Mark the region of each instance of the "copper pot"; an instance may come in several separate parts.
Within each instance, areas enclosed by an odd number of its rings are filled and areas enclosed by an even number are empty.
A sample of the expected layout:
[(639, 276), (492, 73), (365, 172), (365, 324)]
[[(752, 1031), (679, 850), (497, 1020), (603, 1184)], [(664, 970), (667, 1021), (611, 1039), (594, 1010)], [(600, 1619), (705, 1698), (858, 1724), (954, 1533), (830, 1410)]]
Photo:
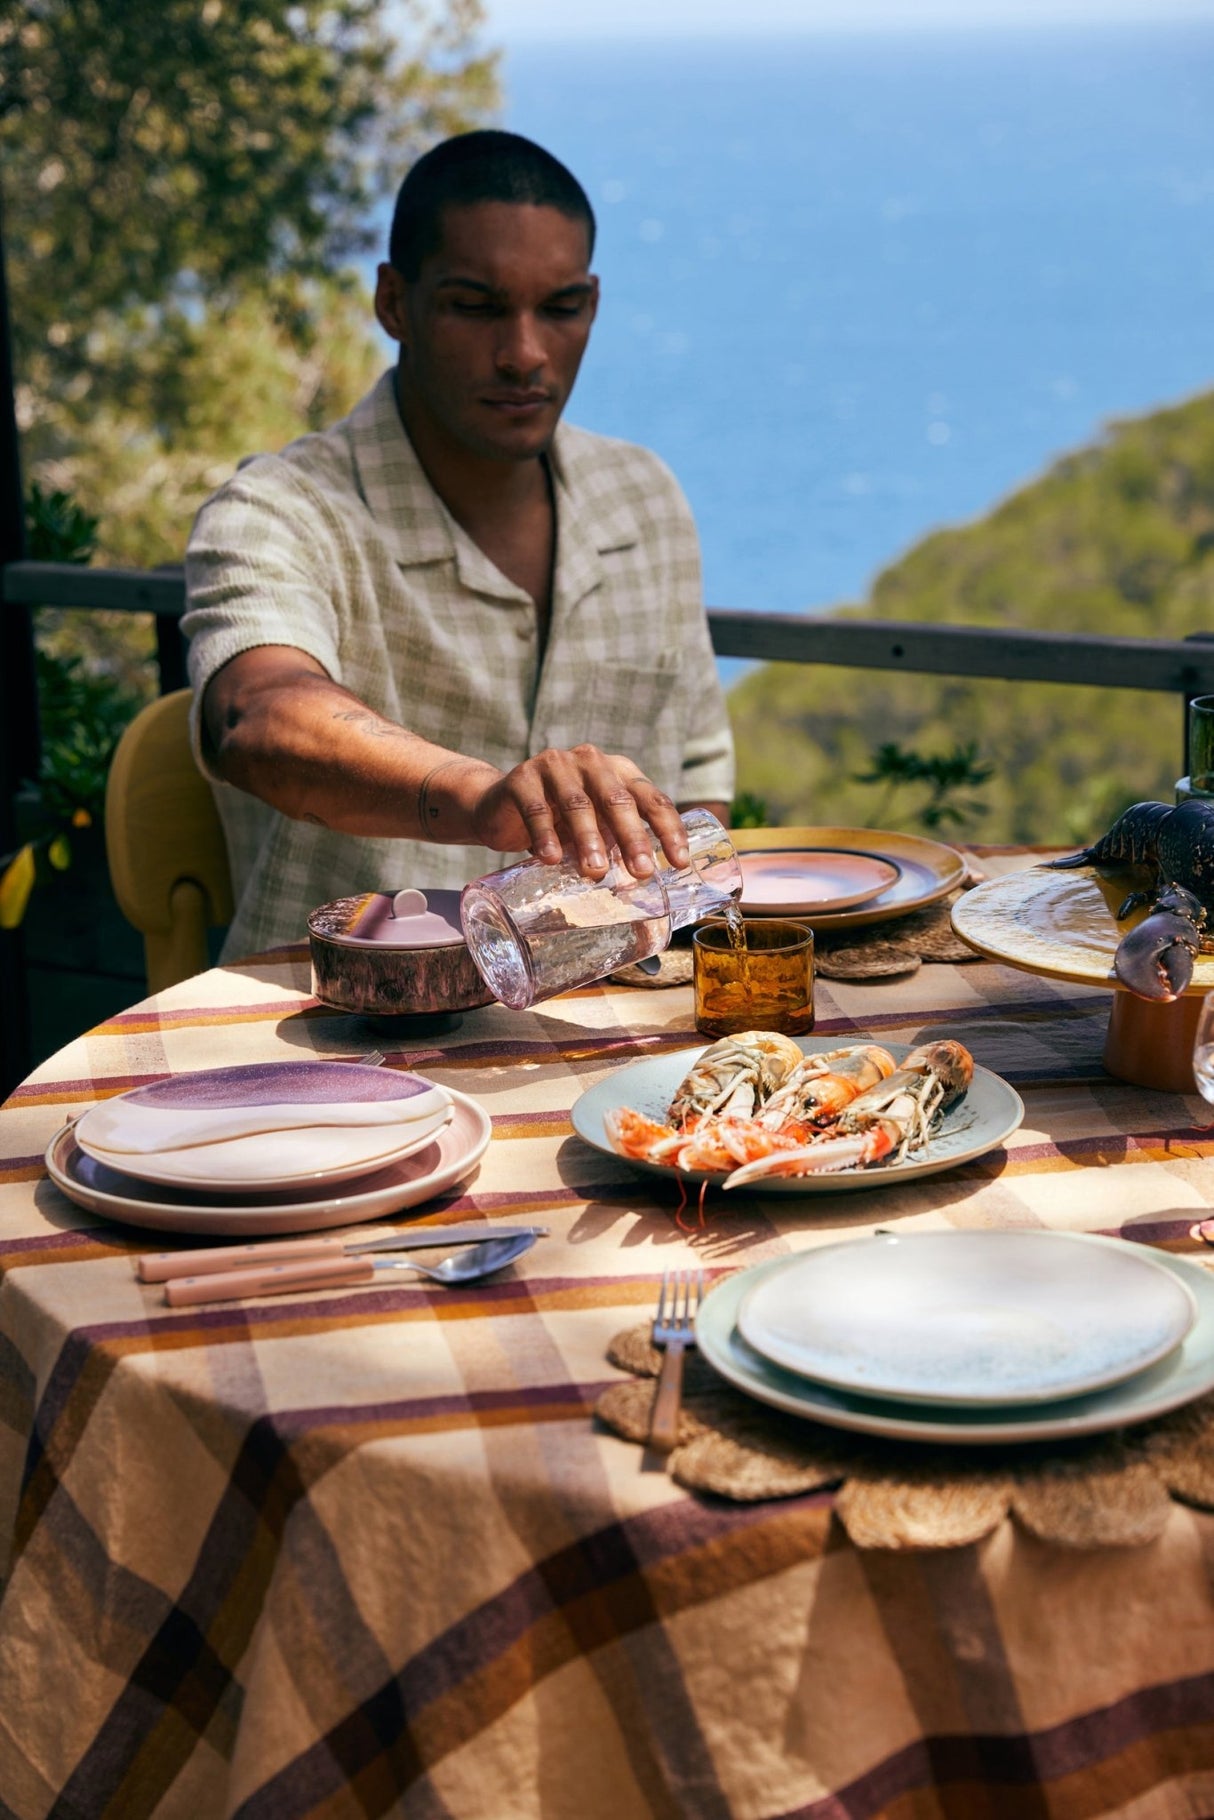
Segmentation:
[(433, 1017), (489, 1004), (493, 998), (471, 959), (459, 922), (459, 891), (407, 889), (396, 893), (372, 892), (336, 900), (314, 909), (308, 917), (313, 993), (320, 1002), (337, 1009), (371, 1017)]

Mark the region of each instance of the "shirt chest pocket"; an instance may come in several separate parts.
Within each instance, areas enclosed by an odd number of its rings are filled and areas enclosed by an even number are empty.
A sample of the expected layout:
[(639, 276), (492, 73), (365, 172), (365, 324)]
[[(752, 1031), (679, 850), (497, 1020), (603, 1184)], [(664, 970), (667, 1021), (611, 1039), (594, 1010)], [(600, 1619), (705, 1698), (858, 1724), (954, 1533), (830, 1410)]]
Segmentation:
[(673, 797), (678, 796), (690, 711), (685, 696), (682, 656), (668, 650), (644, 666), (614, 662), (586, 663), (583, 673), (549, 706), (541, 696), (534, 728), (533, 752), (548, 746), (566, 748), (585, 743), (632, 758), (657, 785)]

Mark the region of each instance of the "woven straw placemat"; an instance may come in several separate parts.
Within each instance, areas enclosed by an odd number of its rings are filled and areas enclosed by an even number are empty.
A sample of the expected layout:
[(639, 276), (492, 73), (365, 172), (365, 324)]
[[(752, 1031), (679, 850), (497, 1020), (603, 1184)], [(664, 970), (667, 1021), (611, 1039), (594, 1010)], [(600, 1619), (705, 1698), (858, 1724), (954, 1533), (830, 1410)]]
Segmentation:
[(827, 979), (852, 980), (893, 977), (917, 972), (923, 961), (943, 961), (956, 964), (983, 960), (983, 956), (953, 933), (950, 917), (951, 906), (961, 894), (959, 890), (940, 902), (897, 920), (836, 933), (820, 932), (815, 937), (816, 972)]
[[(858, 980), (896, 977), (916, 972), (924, 961), (969, 962), (980, 961), (984, 957), (952, 933), (950, 907), (961, 894), (959, 890), (946, 899), (902, 918), (829, 934), (819, 929), (815, 934), (815, 961), (817, 974), (827, 979)], [(690, 948), (670, 948), (657, 957), (658, 967), (649, 973), (634, 963), (610, 974), (610, 980), (626, 985), (657, 988), (691, 983), (694, 965)]]
[(658, 964), (652, 970), (634, 963), (617, 969), (608, 976), (612, 981), (623, 985), (656, 988), (690, 984), (693, 978), (693, 956), (690, 948), (669, 948), (654, 958)]
[[(1078, 1549), (1137, 1546), (1155, 1540), (1167, 1521), (1172, 1499), (1214, 1510), (1214, 1393), (1154, 1422), (1087, 1439), (1004, 1447), (963, 1447), (881, 1441), (783, 1414), (737, 1392), (693, 1350), (687, 1352), (678, 1445), (669, 1457), (669, 1472), (686, 1489), (738, 1501), (757, 1501), (837, 1487), (835, 1508), (853, 1543), (862, 1548), (948, 1548), (980, 1541), (1009, 1515), (1042, 1540)], [(617, 1434), (632, 1442), (646, 1443), (661, 1358), (647, 1324), (623, 1330), (610, 1344), (608, 1359), (633, 1377), (609, 1387), (597, 1400), (596, 1415)]]

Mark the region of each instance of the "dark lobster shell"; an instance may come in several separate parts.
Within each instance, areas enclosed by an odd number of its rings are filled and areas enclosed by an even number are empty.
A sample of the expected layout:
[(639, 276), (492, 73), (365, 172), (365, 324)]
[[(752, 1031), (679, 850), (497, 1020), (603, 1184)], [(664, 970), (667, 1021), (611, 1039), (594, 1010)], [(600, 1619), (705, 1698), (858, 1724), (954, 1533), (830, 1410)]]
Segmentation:
[[(1160, 802), (1142, 802), (1128, 809), (1097, 843), (1077, 854), (1048, 863), (1053, 869), (1137, 864), (1151, 867), (1156, 874), (1148, 899), (1152, 904), (1151, 914), (1122, 938), (1114, 958), (1114, 975), (1138, 997), (1160, 1001), (1173, 1000), (1188, 988), (1206, 924), (1214, 912), (1214, 804), (1191, 798), (1174, 807)], [(1117, 913), (1123, 917), (1143, 897), (1132, 893)]]

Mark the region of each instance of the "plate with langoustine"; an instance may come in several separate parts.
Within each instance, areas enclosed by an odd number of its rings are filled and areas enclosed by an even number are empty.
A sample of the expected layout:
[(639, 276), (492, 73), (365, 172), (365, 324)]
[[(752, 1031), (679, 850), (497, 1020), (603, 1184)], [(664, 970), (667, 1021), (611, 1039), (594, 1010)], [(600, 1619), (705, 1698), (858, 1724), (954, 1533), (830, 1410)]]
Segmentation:
[(914, 1046), (879, 1043), (861, 1038), (846, 1044), (750, 1030), (709, 1045), (631, 1063), (585, 1092), (574, 1105), (571, 1120), (580, 1138), (642, 1169), (674, 1179), (768, 1194), (800, 1194), (858, 1190), (931, 1175), (985, 1155), (1005, 1142), (1024, 1120), (1021, 1097), (1002, 1077), (975, 1063), (968, 1049), (953, 1038), (936, 1038)]

